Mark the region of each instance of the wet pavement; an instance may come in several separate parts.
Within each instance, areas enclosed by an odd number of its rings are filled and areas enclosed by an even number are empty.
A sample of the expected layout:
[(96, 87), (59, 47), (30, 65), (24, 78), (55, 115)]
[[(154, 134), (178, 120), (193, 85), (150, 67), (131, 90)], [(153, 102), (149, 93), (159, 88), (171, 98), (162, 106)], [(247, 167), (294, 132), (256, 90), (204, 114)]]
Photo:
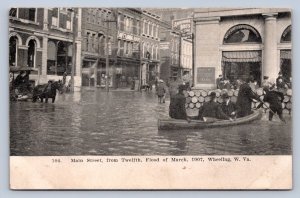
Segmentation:
[(288, 124), (283, 124), (277, 119), (271, 122), (267, 121), (265, 116), (260, 120), (253, 123), (239, 126), (200, 130), (174, 131), (157, 131), (157, 120), (159, 116), (167, 114), (169, 102), (159, 104), (154, 93), (117, 91), (107, 93), (99, 90), (95, 91), (86, 89), (81, 92), (70, 94), (58, 95), (55, 103), (11, 102), (10, 107), (10, 143), (11, 155), (39, 156), (66, 155), (284, 155), (291, 154), (291, 116), (285, 115)]

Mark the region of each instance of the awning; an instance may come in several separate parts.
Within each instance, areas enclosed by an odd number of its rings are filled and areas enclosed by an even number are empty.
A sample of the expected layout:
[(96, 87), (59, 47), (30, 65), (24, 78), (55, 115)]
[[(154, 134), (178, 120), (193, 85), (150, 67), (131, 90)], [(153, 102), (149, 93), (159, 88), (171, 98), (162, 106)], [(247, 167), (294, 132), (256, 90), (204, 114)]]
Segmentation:
[(281, 50), (280, 53), (280, 58), (283, 59), (290, 59), (291, 61), (292, 55), (291, 50)]
[(222, 61), (227, 62), (260, 62), (261, 60), (261, 51), (231, 51), (227, 52), (223, 52), (222, 57)]

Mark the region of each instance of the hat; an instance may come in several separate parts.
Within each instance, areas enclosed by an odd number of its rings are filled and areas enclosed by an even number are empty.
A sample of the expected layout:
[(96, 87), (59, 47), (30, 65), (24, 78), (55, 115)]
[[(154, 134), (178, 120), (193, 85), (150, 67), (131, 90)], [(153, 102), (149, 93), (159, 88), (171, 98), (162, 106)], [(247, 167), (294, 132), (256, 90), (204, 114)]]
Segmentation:
[(265, 80), (269, 78), (268, 76), (264, 76), (263, 79)]
[(228, 93), (223, 93), (222, 96), (223, 100), (224, 99), (230, 98), (229, 97)]
[(212, 99), (216, 98), (216, 93), (215, 92), (211, 92), (209, 95), (211, 98)]
[(183, 85), (179, 85), (178, 88), (179, 91), (181, 91), (185, 90), (185, 86)]

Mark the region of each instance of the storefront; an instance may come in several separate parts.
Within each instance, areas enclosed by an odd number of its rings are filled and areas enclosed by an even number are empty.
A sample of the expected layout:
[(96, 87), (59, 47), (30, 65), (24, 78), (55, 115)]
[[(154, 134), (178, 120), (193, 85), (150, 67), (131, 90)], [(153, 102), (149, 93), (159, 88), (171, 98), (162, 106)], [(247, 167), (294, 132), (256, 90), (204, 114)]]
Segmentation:
[(238, 79), (245, 80), (252, 76), (260, 85), (263, 76), (269, 76), (270, 81), (274, 82), (281, 70), (285, 78), (291, 77), (291, 19), (290, 10), (286, 9), (275, 9), (271, 10), (265, 9), (246, 9), (218, 10), (211, 12), (209, 16), (204, 12), (194, 13), (195, 37), (195, 54), (194, 58), (195, 62), (194, 73), (195, 74), (194, 81), (195, 86), (201, 88), (216, 88), (216, 79), (221, 73), (224, 77), (232, 82)]

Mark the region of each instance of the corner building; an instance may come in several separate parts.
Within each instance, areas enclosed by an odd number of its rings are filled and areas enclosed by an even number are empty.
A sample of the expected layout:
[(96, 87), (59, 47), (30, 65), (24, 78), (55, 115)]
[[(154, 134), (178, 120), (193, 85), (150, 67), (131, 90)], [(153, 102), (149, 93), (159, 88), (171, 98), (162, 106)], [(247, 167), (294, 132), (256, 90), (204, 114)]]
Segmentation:
[(291, 52), (292, 48), (291, 39), (291, 13), (289, 9), (275, 8), (277, 9), (260, 9), (252, 8), (250, 9), (214, 9), (202, 11), (200, 10), (194, 13), (194, 17), (195, 52), (194, 59), (195, 63), (194, 72), (194, 84), (196, 88), (216, 88), (216, 79), (221, 73), (226, 78), (232, 81), (240, 78), (245, 79), (252, 76), (260, 83), (262, 80), (263, 76), (269, 76), (270, 81), (274, 83), (280, 70), (285, 78), (291, 77)]

